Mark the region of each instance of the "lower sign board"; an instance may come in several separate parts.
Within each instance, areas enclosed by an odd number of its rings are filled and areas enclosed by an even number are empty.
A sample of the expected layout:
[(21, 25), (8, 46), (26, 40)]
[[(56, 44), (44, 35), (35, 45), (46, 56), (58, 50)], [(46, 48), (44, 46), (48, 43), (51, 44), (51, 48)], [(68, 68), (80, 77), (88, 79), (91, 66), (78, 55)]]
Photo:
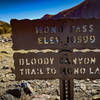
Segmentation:
[(100, 53), (92, 52), (83, 53), (77, 52), (78, 53), (63, 54), (60, 55), (60, 62), (61, 66), (60, 64), (60, 69), (62, 77), (62, 79), (72, 79), (70, 78), (75, 79), (87, 79), (85, 78), (94, 79), (100, 79)]
[(81, 52), (73, 53), (40, 53), (35, 53), (29, 52), (31, 53), (15, 53), (14, 56), (14, 60), (15, 70), (14, 72), (16, 76), (16, 80), (23, 80), (40, 79), (58, 79), (56, 78), (63, 79), (88, 79), (86, 78), (93, 79), (100, 79), (100, 60), (99, 62), (100, 57), (100, 53), (93, 52), (79, 53)]
[(58, 64), (59, 64), (58, 59), (58, 57), (56, 53), (33, 53), (29, 52), (31, 53), (15, 53), (13, 57), (14, 57), (14, 62), (15, 68), (14, 72), (16, 76), (16, 80), (25, 80), (40, 79), (54, 79), (59, 78), (59, 69), (60, 71)]

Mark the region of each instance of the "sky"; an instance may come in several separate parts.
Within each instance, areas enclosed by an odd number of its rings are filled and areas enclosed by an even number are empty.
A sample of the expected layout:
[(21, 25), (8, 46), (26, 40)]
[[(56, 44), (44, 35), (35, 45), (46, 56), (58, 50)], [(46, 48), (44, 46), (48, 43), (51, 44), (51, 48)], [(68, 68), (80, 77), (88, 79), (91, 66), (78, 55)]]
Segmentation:
[(63, 10), (71, 8), (79, 4), (85, 0), (0, 0), (0, 20), (3, 21), (10, 23), (10, 20), (13, 19), (32, 19), (30, 20), (34, 19), (38, 19), (42, 17), (46, 14), (50, 14), (53, 15), (58, 13)]

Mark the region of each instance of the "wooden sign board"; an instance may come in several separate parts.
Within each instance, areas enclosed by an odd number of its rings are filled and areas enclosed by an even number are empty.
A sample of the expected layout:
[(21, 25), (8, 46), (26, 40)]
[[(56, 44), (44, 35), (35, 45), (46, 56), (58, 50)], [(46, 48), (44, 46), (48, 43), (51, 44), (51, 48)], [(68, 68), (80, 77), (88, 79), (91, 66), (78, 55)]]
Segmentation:
[(84, 79), (88, 78), (93, 79), (100, 79), (100, 63), (99, 59), (100, 57), (100, 53), (89, 52), (89, 53), (64, 53), (59, 54), (55, 53), (30, 53), (32, 52), (24, 54), (26, 53), (20, 54), (22, 53), (15, 53), (14, 56), (14, 60), (15, 70), (14, 72), (16, 76), (16, 80), (23, 80), (40, 79), (57, 79), (55, 78), (64, 79)]
[(38, 50), (45, 49), (69, 49), (71, 50), (75, 48), (80, 49), (86, 49), (84, 48), (93, 49), (100, 48), (100, 44), (99, 40), (100, 34), (100, 19), (63, 19), (59, 20), (11, 20), (12, 30), (13, 36), (12, 34), (13, 44), (13, 48), (14, 50), (18, 50), (25, 49), (23, 50), (40, 49)]
[(64, 34), (66, 34), (68, 32), (67, 27), (67, 25), (65, 25), (66, 27), (64, 31), (63, 28), (64, 23), (67, 24), (67, 21), (62, 20), (58, 21), (52, 20), (44, 21), (46, 20), (13, 20), (11, 21), (13, 36), (12, 35), (13, 43), (13, 48), (14, 50), (18, 50), (25, 49), (23, 50), (39, 49), (54, 49), (61, 48), (62, 46), (62, 41), (60, 40), (63, 40)]
[(85, 53), (75, 53), (65, 54), (61, 54), (60, 58), (60, 62), (61, 66), (60, 64), (60, 69), (62, 77), (62, 79), (88, 79), (86, 78), (93, 79), (100, 79), (100, 60), (99, 62), (100, 57), (100, 53), (92, 52), (89, 52)]
[[(100, 49), (100, 43), (99, 41), (100, 37), (100, 33), (99, 35), (100, 31), (100, 19), (86, 19), (88, 20), (84, 19), (74, 19), (76, 20), (71, 20), (70, 25), (69, 23), (70, 27), (69, 38), (70, 38), (69, 45), (70, 43), (70, 48), (85, 49)], [(72, 39), (72, 43), (71, 41)]]
[(13, 57), (14, 58), (14, 62), (15, 68), (14, 72), (16, 76), (16, 80), (26, 80), (41, 79), (54, 79), (59, 78), (59, 73), (60, 69), (59, 68), (58, 55), (55, 53), (33, 53), (29, 52), (31, 53), (25, 53), (27, 54), (23, 53), (24, 54), (19, 53), (15, 53)]

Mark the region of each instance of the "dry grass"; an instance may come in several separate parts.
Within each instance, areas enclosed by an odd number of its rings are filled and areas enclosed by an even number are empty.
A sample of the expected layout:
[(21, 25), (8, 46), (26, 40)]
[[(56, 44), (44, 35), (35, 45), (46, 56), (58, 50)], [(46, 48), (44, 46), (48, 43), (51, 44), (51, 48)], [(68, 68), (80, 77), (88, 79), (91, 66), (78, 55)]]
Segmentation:
[(12, 34), (3, 34), (0, 36), (3, 36), (9, 38), (10, 38)]
[(31, 100), (35, 97), (33, 96), (25, 95), (24, 94), (20, 100)]

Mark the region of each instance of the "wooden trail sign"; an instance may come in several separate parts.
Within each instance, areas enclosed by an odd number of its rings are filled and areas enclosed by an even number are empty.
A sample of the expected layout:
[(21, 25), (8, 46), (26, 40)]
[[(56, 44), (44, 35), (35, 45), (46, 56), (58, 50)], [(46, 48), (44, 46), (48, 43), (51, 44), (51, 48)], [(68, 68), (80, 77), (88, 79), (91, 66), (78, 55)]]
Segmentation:
[(85, 49), (100, 49), (100, 41), (99, 43), (100, 37), (100, 29), (99, 31), (100, 27), (100, 19), (86, 19), (88, 20), (84, 19), (75, 19), (77, 20), (72, 20), (70, 23), (70, 32), (69, 37), (72, 38), (72, 43), (71, 41), (69, 42), (70, 46), (70, 48)]
[(59, 68), (58, 55), (55, 53), (31, 53), (32, 52), (25, 54), (25, 53), (23, 54), (19, 53), (15, 53), (14, 56), (13, 55), (15, 62), (14, 60), (15, 70), (14, 72), (16, 76), (16, 80), (25, 80), (40, 79), (54, 79), (59, 78), (59, 74), (60, 76), (59, 71), (60, 69)]
[(99, 50), (100, 46), (99, 38), (100, 36), (100, 19), (63, 19), (61, 20), (13, 20), (11, 21), (13, 36), (12, 35), (13, 41), (13, 48), (14, 50), (18, 50), (25, 49), (23, 50), (40, 49), (38, 50), (45, 49), (69, 49), (71, 50), (75, 48), (80, 49), (94, 49), (98, 48)]
[[(25, 49), (23, 50), (39, 49), (54, 49), (61, 48), (62, 44), (62, 41), (61, 41), (64, 35), (63, 28), (64, 21), (63, 20), (57, 21), (51, 20), (47, 21), (41, 20), (32, 20), (34, 21), (28, 20), (12, 20), (11, 22), (13, 34), (12, 39), (13, 37), (13, 49), (16, 50)], [(67, 25), (66, 26), (66, 32), (68, 31), (67, 29)], [(67, 21), (65, 23), (67, 24)]]
[[(71, 19), (51, 20), (19, 20), (13, 19), (12, 21), (11, 19), (12, 30), (13, 36), (12, 34), (13, 44), (12, 48), (15, 50), (29, 50), (36, 49), (40, 50), (47, 49), (53, 49), (51, 50), (57, 49), (62, 51), (62, 49), (66, 51), (73, 51), (73, 49), (100, 49), (100, 19)], [(69, 53), (71, 52), (65, 53), (32, 53), (30, 52), (26, 54), (16, 53), (14, 55), (14, 60), (15, 70), (14, 72), (16, 76), (16, 80), (22, 80), (43, 79), (56, 79), (56, 78), (60, 79), (60, 86), (61, 94), (60, 96), (61, 100), (73, 100), (73, 79), (84, 79), (88, 78), (93, 79), (100, 79), (100, 62), (99, 64), (100, 53), (93, 52), (79, 53)], [(66, 92), (67, 92), (68, 96), (67, 98)], [(66, 82), (67, 82), (67, 86), (66, 87)], [(68, 87), (68, 90), (65, 88)]]
[(84, 79), (88, 78), (93, 79), (99, 79), (100, 77), (100, 60), (99, 62), (100, 53), (96, 53), (92, 52), (88, 53), (62, 53), (58, 55), (57, 53), (31, 53), (31, 52), (26, 54), (16, 53), (15, 52), (14, 57), (15, 63), (14, 61), (15, 68), (16, 80), (20, 80), (23, 79), (27, 80), (32, 79), (57, 79), (55, 78), (64, 79)]
[(62, 77), (62, 79), (87, 79), (85, 78), (94, 79), (100, 79), (100, 60), (99, 62), (100, 57), (100, 53), (92, 52), (83, 53), (77, 52), (79, 53), (75, 53), (61, 54), (60, 57), (60, 69)]

